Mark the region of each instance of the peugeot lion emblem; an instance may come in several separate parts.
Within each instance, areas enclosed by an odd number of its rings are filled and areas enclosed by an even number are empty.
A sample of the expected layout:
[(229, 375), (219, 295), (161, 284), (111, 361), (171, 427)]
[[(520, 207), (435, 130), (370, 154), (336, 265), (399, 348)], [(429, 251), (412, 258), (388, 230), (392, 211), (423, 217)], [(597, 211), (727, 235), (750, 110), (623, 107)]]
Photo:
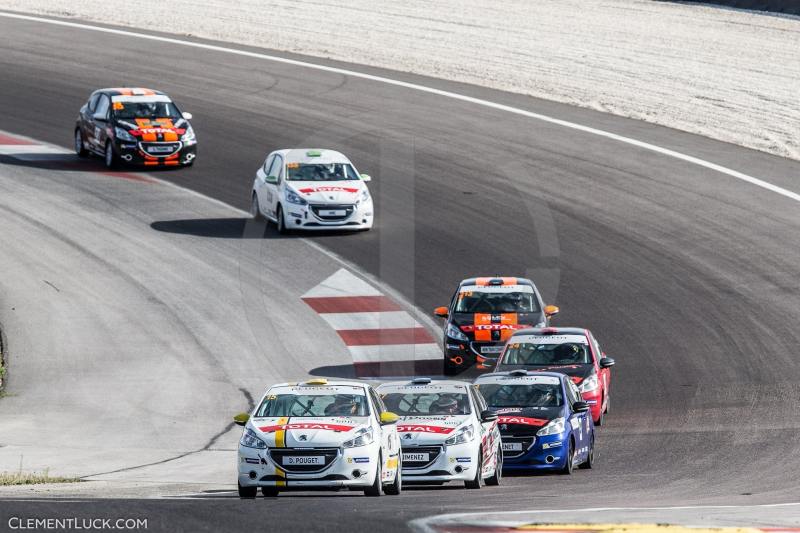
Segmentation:
[(302, 441), (307, 441), (307, 436), (306, 434), (302, 434), (299, 436), (299, 440)]

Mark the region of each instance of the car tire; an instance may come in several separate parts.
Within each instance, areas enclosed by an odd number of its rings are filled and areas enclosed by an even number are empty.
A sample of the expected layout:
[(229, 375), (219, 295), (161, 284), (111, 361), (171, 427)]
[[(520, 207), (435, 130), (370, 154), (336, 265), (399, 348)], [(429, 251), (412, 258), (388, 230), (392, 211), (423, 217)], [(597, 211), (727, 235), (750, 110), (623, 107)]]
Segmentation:
[[(605, 409), (601, 409), (600, 415), (598, 419), (594, 421), (594, 425), (599, 427), (603, 425), (604, 423), (605, 413)], [(602, 401), (601, 399), (601, 407), (602, 405), (603, 399)]]
[(483, 451), (481, 447), (478, 451), (478, 455), (475, 475), (472, 480), (465, 481), (465, 487), (468, 489), (480, 489), (483, 484), (483, 477), (482, 473), (483, 467)]
[(281, 205), (279, 204), (277, 208), (276, 217), (276, 222), (277, 232), (282, 235), (286, 235), (289, 231), (286, 226), (285, 221), (283, 210)]
[(451, 363), (446, 357), (443, 361), (443, 374), (447, 376), (453, 376), (459, 374), (459, 368)]
[(611, 402), (611, 398), (610, 394), (609, 394), (606, 400), (606, 405), (604, 410), (604, 414), (608, 414), (610, 411)]
[(106, 168), (111, 169), (117, 168), (118, 164), (118, 157), (113, 149), (112, 143), (110, 141), (106, 141), (104, 156), (104, 161)]
[(250, 213), (253, 219), (258, 222), (263, 222), (264, 218), (260, 210), (257, 193), (253, 193), (252, 197)]
[(255, 499), (257, 492), (257, 487), (253, 486), (243, 486), (238, 482), (238, 494), (240, 498), (245, 499)]
[(401, 458), (398, 453), (398, 461), (397, 472), (394, 481), (389, 485), (384, 488), (384, 492), (388, 495), (397, 495), (401, 494), (402, 490), (402, 467)]
[(263, 496), (266, 497), (277, 497), (280, 491), (279, 491), (277, 487), (269, 487), (265, 486), (260, 488)]
[(74, 138), (75, 151), (79, 158), (84, 158), (88, 157), (89, 153), (85, 146), (80, 128), (76, 128)]
[(502, 450), (501, 446), (498, 446), (496, 453), (496, 467), (493, 475), (486, 479), (486, 486), (498, 486), (501, 484), (502, 474), (503, 457)]
[(383, 465), (382, 460), (382, 454), (379, 454), (376, 471), (375, 478), (371, 486), (365, 489), (364, 492), (365, 496), (374, 497), (380, 497), (382, 494), (382, 485), (381, 474)]
[(570, 439), (568, 453), (566, 461), (564, 466), (561, 470), (560, 473), (564, 475), (571, 475), (574, 469), (575, 455), (575, 447), (574, 443), (572, 439)]
[(593, 433), (591, 440), (589, 451), (586, 460), (578, 468), (585, 469), (592, 469), (594, 462), (594, 446), (595, 442), (594, 435)]

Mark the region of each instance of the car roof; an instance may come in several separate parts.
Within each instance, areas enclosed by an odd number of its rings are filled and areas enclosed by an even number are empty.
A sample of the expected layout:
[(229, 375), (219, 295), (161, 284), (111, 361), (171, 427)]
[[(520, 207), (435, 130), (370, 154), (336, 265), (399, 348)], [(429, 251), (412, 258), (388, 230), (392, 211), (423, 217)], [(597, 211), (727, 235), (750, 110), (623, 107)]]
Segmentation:
[(546, 327), (542, 328), (529, 328), (517, 330), (512, 334), (512, 337), (531, 335), (538, 335), (542, 336), (551, 335), (579, 335), (586, 336), (588, 331), (584, 328), (574, 327)]
[[(495, 381), (499, 381), (502, 378), (513, 378), (517, 377), (522, 378), (534, 378), (539, 377), (548, 378), (557, 378), (562, 385), (563, 385), (566, 375), (558, 372), (538, 371), (511, 370), (511, 371), (489, 373), (479, 376), (475, 381), (476, 384), (490, 383)], [(525, 371), (525, 375), (521, 373)]]
[(534, 283), (530, 280), (525, 278), (504, 276), (489, 276), (487, 277), (478, 277), (466, 278), (460, 282), (459, 286), (491, 286), (495, 285), (499, 286), (520, 285), (527, 285), (535, 288)]
[(471, 385), (470, 382), (455, 380), (432, 380), (426, 381), (418, 379), (411, 379), (413, 380), (395, 381), (383, 383), (377, 388), (380, 390), (385, 388), (396, 387), (400, 388), (409, 387), (416, 387), (416, 390), (425, 389), (436, 390), (437, 388), (448, 391), (464, 390), (466, 392)]
[(293, 148), (291, 149), (285, 149), (277, 150), (276, 153), (280, 154), (284, 159), (284, 163), (319, 164), (331, 164), (336, 163), (351, 164), (350, 160), (343, 154), (335, 150), (312, 148)]
[(332, 381), (321, 378), (311, 378), (307, 380), (298, 382), (289, 382), (273, 384), (266, 389), (270, 389), (280, 387), (292, 387), (307, 386), (311, 387), (316, 386), (326, 387), (345, 386), (357, 387), (366, 389), (370, 386), (364, 382), (342, 380)]
[(116, 88), (109, 88), (99, 89), (94, 92), (103, 92), (111, 95), (132, 96), (167, 96), (163, 92), (147, 88), (139, 87), (118, 87)]

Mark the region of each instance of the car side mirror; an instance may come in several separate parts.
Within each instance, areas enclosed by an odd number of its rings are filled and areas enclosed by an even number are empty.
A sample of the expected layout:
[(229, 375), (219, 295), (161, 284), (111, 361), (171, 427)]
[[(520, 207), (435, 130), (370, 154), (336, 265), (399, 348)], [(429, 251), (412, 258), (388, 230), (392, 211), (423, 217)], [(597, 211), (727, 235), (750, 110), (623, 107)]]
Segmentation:
[(440, 317), (444, 318), (448, 317), (449, 313), (448, 307), (442, 306), (434, 309), (434, 315)]
[(366, 174), (360, 174), (361, 180), (365, 182), (370, 182), (372, 178), (371, 177), (370, 175)]
[(399, 420), (399, 416), (396, 414), (388, 411), (380, 413), (380, 425), (388, 425), (395, 424)]
[(93, 120), (101, 122), (103, 122), (107, 121), (107, 118), (105, 114), (101, 113), (96, 113), (94, 114), (93, 115)]
[(271, 175), (267, 175), (265, 178), (265, 182), (272, 184), (277, 184), (278, 179), (277, 176)]
[(615, 360), (609, 357), (604, 357), (600, 359), (599, 364), (601, 368), (607, 368), (611, 367), (615, 365)]
[(187, 120), (191, 120), (193, 117), (193, 115), (191, 113), (187, 112), (182, 112), (182, 117)]
[(248, 421), (249, 421), (250, 415), (246, 413), (239, 413), (233, 417), (233, 420), (235, 424), (241, 426), (245, 426)]
[(574, 403), (573, 402), (572, 408), (575, 413), (579, 413), (586, 412), (590, 410), (589, 404), (583, 401), (578, 401)]
[(545, 314), (548, 318), (553, 316), (559, 313), (560, 310), (558, 306), (552, 305), (546, 305), (544, 308), (544, 312)]
[(495, 421), (498, 419), (498, 415), (496, 412), (489, 410), (485, 410), (481, 412), (481, 421), (484, 422), (490, 422)]

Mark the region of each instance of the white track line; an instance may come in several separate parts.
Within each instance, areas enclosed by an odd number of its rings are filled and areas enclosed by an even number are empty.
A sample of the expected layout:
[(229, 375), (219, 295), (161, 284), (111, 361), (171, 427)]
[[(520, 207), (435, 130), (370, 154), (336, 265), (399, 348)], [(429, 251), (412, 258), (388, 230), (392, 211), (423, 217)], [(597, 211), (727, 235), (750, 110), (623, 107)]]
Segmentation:
[(260, 53), (220, 46), (123, 30), (107, 28), (86, 24), (69, 22), (13, 13), (0, 12), (2, 17), (38, 22), (111, 34), (144, 39), (260, 59), (378, 82), (445, 97), (530, 118), (613, 140), (654, 152), (715, 171), (765, 189), (790, 199), (800, 202), (800, 194), (788, 190), (755, 177), (705, 160), (652, 144), (599, 129), (486, 100), (431, 87), (341, 68), (332, 67)]

